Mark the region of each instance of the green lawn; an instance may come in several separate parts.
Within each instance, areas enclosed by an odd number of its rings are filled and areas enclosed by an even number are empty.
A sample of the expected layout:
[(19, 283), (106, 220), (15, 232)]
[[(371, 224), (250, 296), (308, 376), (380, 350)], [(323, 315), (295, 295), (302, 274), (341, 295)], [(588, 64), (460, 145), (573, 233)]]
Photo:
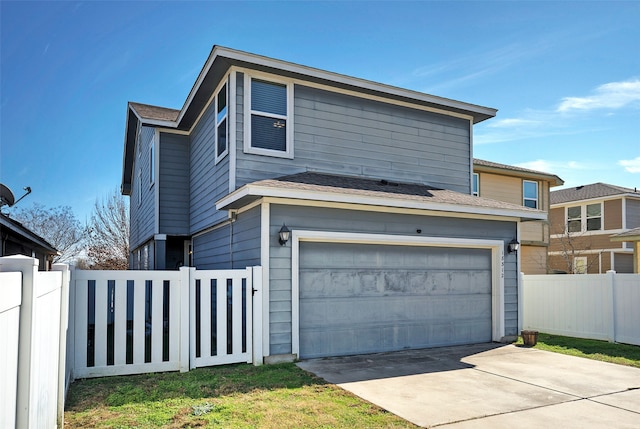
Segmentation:
[(249, 365), (235, 365), (201, 368), (185, 373), (166, 373), (111, 377), (76, 381), (70, 386), (65, 413), (65, 428), (184, 428), (205, 427), (250, 428), (416, 428), (412, 424), (300, 369), (292, 363), (257, 367)]
[[(569, 355), (576, 356), (640, 368), (640, 346), (612, 343), (596, 340), (567, 337), (540, 333), (535, 348)], [(522, 344), (522, 338), (519, 339), (517, 344)]]

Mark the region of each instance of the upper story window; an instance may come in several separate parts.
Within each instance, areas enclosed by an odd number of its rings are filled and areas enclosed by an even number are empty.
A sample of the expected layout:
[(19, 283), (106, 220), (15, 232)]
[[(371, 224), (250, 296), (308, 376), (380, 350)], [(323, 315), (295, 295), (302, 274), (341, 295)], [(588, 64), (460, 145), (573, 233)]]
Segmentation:
[(216, 151), (216, 163), (228, 153), (228, 101), (227, 84), (225, 83), (216, 95), (215, 103), (216, 111), (216, 145), (215, 143)]
[(600, 203), (595, 204), (591, 204), (586, 206), (586, 231), (594, 231), (601, 230), (602, 222), (602, 207)]
[(155, 180), (155, 143), (153, 140), (149, 148), (149, 183), (151, 187), (154, 184)]
[(250, 117), (248, 122), (249, 130), (245, 135), (245, 151), (251, 153), (283, 157), (293, 157), (291, 116), (292, 92), (291, 84), (288, 84), (250, 77), (247, 77), (249, 88), (248, 94), (249, 98), (247, 103)]
[(140, 169), (138, 169), (137, 181), (138, 183), (137, 189), (138, 197), (138, 204), (140, 205), (142, 202), (142, 170)]
[(473, 173), (472, 182), (472, 195), (475, 196), (479, 196), (479, 174), (477, 173)]
[(537, 209), (539, 208), (538, 191), (538, 182), (524, 180), (523, 183), (523, 205), (526, 207)]
[(597, 231), (602, 229), (602, 203), (595, 203), (582, 206), (577, 206), (567, 207), (567, 228), (568, 232)]

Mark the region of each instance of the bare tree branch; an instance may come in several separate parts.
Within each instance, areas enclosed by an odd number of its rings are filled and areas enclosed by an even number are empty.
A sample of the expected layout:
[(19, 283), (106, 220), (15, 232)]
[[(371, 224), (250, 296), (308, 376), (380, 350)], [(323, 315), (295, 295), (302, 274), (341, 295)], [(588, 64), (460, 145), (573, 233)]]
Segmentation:
[(87, 241), (87, 250), (88, 264), (92, 269), (111, 270), (124, 270), (128, 269), (129, 247), (129, 207), (124, 197), (116, 190), (100, 201), (96, 201), (91, 219), (86, 229)]
[(69, 263), (74, 261), (82, 250), (82, 246), (84, 239), (82, 227), (69, 206), (60, 206), (53, 208), (47, 208), (43, 205), (35, 202), (31, 208), (23, 209), (22, 208), (13, 213), (13, 217), (27, 228), (46, 240), (60, 253), (53, 258), (53, 263)]

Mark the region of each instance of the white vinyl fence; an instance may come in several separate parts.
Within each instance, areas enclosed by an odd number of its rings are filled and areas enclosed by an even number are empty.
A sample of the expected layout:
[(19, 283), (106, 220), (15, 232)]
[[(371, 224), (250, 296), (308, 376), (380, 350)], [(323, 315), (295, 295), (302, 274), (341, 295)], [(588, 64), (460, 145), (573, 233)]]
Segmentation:
[[(0, 317), (0, 338), (6, 339), (6, 355), (2, 359), (8, 366), (2, 368), (2, 382), (0, 427), (37, 428), (47, 428), (62, 427), (65, 384), (64, 380), (66, 344), (66, 303), (68, 299), (68, 269), (66, 265), (54, 265), (54, 271), (38, 272), (38, 259), (19, 256), (0, 258), (1, 283), (0, 294), (3, 311)], [(18, 345), (16, 354), (16, 340)]]
[(1, 287), (0, 294), (0, 342), (3, 346), (3, 350), (0, 354), (0, 428), (15, 428), (18, 373), (18, 356), (20, 311), (22, 287), (22, 278), (21, 273), (17, 272), (6, 273), (0, 272), (0, 283)]
[(253, 307), (253, 298), (261, 302), (262, 267), (251, 267), (239, 270), (200, 271), (193, 268), (182, 268), (178, 271), (71, 271), (63, 264), (53, 266), (53, 271), (38, 273), (38, 259), (23, 256), (0, 257), (0, 343), (3, 347), (0, 358), (0, 428), (62, 428), (65, 397), (68, 385), (75, 378), (79, 378), (179, 370), (184, 372), (197, 367), (242, 362), (262, 364), (262, 318), (260, 306)]
[(521, 275), (522, 292), (523, 328), (547, 333), (574, 337), (595, 339), (640, 345), (640, 274), (617, 274), (611, 271), (606, 274), (580, 275)]

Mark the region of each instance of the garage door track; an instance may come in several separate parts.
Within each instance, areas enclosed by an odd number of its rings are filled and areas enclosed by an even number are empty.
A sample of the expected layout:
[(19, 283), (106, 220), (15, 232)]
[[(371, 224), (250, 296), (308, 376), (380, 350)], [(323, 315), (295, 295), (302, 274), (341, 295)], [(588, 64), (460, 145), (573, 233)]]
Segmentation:
[(298, 366), (397, 415), (421, 427), (472, 428), (525, 428), (560, 427), (564, 429), (613, 427), (620, 428), (638, 428), (640, 420), (640, 369), (617, 365), (511, 345), (480, 344), (472, 345), (301, 361)]

